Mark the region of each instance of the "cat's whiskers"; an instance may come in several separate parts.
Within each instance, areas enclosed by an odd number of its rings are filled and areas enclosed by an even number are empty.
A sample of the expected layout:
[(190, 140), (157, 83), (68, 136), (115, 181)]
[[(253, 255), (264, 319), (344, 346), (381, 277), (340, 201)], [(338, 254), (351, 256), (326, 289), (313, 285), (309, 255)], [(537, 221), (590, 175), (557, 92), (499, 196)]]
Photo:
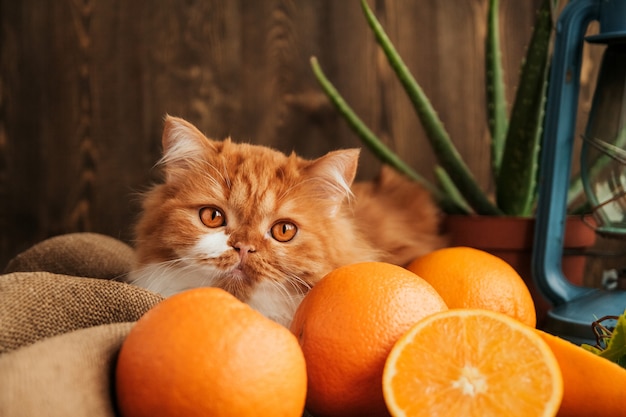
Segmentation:
[(216, 169), (216, 170), (220, 175), (224, 181), (228, 189), (232, 189), (232, 183), (229, 175), (229, 171), (226, 162), (226, 160), (222, 160), (222, 170), (220, 171)]
[(218, 168), (213, 164), (208, 161), (201, 161), (201, 166), (198, 167), (198, 172), (204, 172), (206, 176), (204, 177), (209, 180), (212, 189), (221, 189), (222, 186), (225, 185), (230, 189), (230, 180), (222, 173), (223, 171)]
[(207, 161), (205, 161), (206, 168), (203, 171), (208, 173), (208, 177), (215, 189), (220, 189), (224, 184), (228, 188), (232, 187), (231, 186), (230, 178), (228, 178), (228, 174), (224, 175), (226, 168), (224, 167), (220, 169)]
[(168, 279), (168, 272), (175, 268), (172, 267), (182, 261), (179, 259), (151, 263), (148, 267), (140, 269), (141, 273), (136, 273), (139, 271), (134, 271), (135, 273), (130, 274), (127, 281), (129, 284), (136, 285), (143, 287), (150, 291), (159, 292), (154, 290), (158, 287), (158, 281)]
[(263, 263), (254, 265), (253, 281), (233, 273), (234, 266), (225, 269), (215, 266), (215, 258), (206, 256), (201, 253), (194, 253), (172, 260), (152, 263), (138, 272), (139, 279), (130, 282), (139, 285), (151, 291), (167, 296), (192, 288), (203, 287), (218, 287), (227, 291), (269, 317), (284, 325), (288, 325), (296, 309), (307, 292), (311, 289), (312, 285), (302, 278), (302, 272), (298, 268), (288, 267), (286, 263), (281, 263), (278, 269), (275, 265)]
[(293, 294), (292, 293), (286, 285), (289, 281), (289, 280), (278, 281), (274, 280), (268, 280), (267, 282), (279, 291), (286, 298), (291, 299)]
[(317, 196), (310, 194), (301, 196), (308, 201), (310, 201), (312, 197), (324, 199), (328, 197), (328, 192), (325, 192), (324, 189), (330, 189), (336, 194), (344, 194), (346, 198), (351, 199), (353, 198), (353, 194), (349, 187), (345, 187), (341, 185), (333, 184), (320, 178), (306, 178), (284, 190), (278, 197), (278, 201), (281, 201), (287, 197), (292, 198), (293, 191), (300, 187), (312, 184), (322, 184)]
[(300, 271), (296, 268), (290, 267), (289, 262), (281, 262), (280, 264), (274, 265), (270, 263), (257, 264), (255, 268), (258, 281), (271, 281), (272, 284), (277, 285), (281, 285), (285, 295), (300, 294), (305, 294), (311, 289), (311, 285), (306, 281), (300, 277)]
[(291, 280), (284, 280), (264, 279), (257, 284), (247, 302), (251, 307), (256, 309), (268, 317), (285, 326), (289, 326), (294, 313), (305, 294), (299, 286), (297, 292), (290, 291), (288, 284)]
[(290, 284), (293, 289), (300, 293), (305, 294), (312, 288), (312, 285), (307, 282), (298, 275), (296, 274), (288, 274), (285, 278), (285, 283)]
[(169, 296), (182, 291), (202, 286), (215, 286), (214, 282), (209, 274), (205, 273), (194, 264), (194, 258), (184, 257), (178, 259), (151, 263), (145, 267), (134, 272), (129, 278), (128, 283), (143, 287), (150, 291)]
[(248, 292), (249, 286), (244, 280), (240, 279), (234, 279), (230, 272), (225, 272), (219, 276), (214, 285), (227, 291), (236, 296), (240, 297)]
[(317, 192), (318, 196), (315, 196), (315, 193), (309, 194), (309, 198), (314, 197), (323, 199), (327, 199), (329, 195), (340, 195), (350, 200), (355, 196), (352, 191), (345, 181), (337, 179), (337, 182), (331, 182), (323, 178), (317, 178), (307, 178), (299, 184), (305, 184), (312, 183), (321, 185), (321, 187), (316, 187), (318, 188)]

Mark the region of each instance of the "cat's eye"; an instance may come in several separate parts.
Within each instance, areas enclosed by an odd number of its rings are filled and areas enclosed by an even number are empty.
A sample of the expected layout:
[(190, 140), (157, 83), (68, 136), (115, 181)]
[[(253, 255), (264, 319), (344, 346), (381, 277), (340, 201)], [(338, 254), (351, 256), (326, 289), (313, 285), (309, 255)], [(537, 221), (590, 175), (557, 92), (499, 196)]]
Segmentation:
[(273, 238), (279, 242), (287, 242), (293, 239), (297, 233), (298, 230), (295, 224), (287, 221), (280, 221), (271, 226), (271, 234)]
[(223, 226), (226, 224), (226, 219), (224, 213), (218, 208), (209, 206), (201, 208), (199, 212), (199, 216), (202, 223), (206, 226), (210, 228), (215, 228)]

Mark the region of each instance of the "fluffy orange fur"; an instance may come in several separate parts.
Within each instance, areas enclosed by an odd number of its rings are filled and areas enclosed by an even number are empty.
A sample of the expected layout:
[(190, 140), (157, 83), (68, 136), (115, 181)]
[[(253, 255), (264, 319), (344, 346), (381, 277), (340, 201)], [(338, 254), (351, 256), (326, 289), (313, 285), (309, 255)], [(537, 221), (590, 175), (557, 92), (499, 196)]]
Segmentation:
[(354, 149), (335, 151), (314, 160), (306, 160), (293, 154), (287, 155), (264, 146), (209, 140), (192, 125), (181, 119), (167, 116), (163, 136), (164, 157), (161, 162), (166, 179), (146, 194), (142, 214), (136, 228), (136, 266), (127, 281), (167, 295), (198, 286), (217, 286), (225, 289), (276, 321), (287, 324), (304, 294), (327, 273), (342, 265), (363, 261), (381, 260), (401, 264), (444, 245), (438, 233), (438, 209), (424, 189), (389, 170), (384, 170), (378, 181), (352, 185), (357, 169), (359, 151)]

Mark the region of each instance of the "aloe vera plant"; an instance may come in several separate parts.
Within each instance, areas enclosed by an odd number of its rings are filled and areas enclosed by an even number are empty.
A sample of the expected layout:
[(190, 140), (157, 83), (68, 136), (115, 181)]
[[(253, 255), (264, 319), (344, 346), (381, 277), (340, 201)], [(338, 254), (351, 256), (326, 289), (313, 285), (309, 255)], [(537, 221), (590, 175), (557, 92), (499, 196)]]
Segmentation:
[(406, 164), (390, 149), (362, 122), (326, 76), (315, 57), (311, 59), (314, 74), (328, 97), (361, 140), (383, 161), (428, 188), (447, 213), (474, 213), (484, 215), (502, 215), (529, 216), (533, 214), (536, 201), (537, 176), (544, 110), (548, 79), (549, 51), (553, 23), (552, 16), (555, 0), (542, 0), (532, 35), (521, 70), (520, 81), (510, 115), (507, 114), (499, 38), (498, 9), (498, 0), (489, 0), (486, 45), (486, 81), (488, 126), (492, 137), (491, 156), (491, 166), (496, 186), (495, 200), (490, 199), (480, 186), (462, 158), (428, 98), (410, 72), (369, 6), (366, 0), (361, 0), (362, 9), (378, 43), (407, 94), (420, 121), (438, 161), (435, 171), (438, 185), (430, 183)]

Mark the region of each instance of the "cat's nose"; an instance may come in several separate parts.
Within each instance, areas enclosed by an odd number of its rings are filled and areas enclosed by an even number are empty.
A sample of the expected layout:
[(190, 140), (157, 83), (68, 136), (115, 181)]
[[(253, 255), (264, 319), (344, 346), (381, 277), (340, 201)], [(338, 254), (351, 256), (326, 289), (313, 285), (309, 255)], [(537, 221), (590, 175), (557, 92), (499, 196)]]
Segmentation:
[(256, 250), (254, 246), (250, 244), (242, 243), (238, 242), (233, 245), (234, 249), (238, 252), (241, 259), (242, 260), (244, 260), (247, 255), (256, 251)]

